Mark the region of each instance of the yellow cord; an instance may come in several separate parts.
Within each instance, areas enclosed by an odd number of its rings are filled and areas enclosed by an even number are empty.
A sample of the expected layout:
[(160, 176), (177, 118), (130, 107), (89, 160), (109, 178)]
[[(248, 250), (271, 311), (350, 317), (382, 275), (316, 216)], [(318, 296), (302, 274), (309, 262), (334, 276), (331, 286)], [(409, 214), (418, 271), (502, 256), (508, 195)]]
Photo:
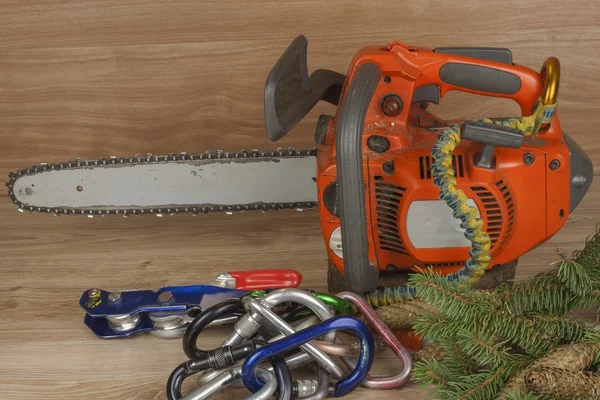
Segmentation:
[[(453, 210), (454, 217), (461, 220), (461, 227), (466, 230), (465, 235), (472, 244), (470, 256), (464, 268), (449, 276), (450, 280), (460, 279), (471, 284), (476, 282), (483, 276), (491, 261), (491, 239), (483, 230), (483, 222), (477, 215), (477, 209), (466, 204), (468, 199), (465, 193), (456, 187), (457, 183), (452, 165), (452, 153), (461, 141), (462, 135), (461, 125), (455, 125), (440, 134), (438, 141), (432, 150), (432, 156), (434, 160), (432, 170), (435, 185), (440, 188), (440, 196)], [(500, 124), (521, 130), (525, 136), (535, 136), (543, 124), (550, 123), (556, 111), (557, 104), (544, 105), (539, 98), (531, 116), (499, 121), (484, 119), (483, 122)]]

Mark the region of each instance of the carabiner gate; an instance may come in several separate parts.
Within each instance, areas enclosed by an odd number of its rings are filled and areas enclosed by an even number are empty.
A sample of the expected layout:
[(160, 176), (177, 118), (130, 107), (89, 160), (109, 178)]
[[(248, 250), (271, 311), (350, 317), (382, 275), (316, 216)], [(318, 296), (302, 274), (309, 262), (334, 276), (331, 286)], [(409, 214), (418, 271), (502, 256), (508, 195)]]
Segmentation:
[[(208, 398), (218, 391), (238, 380), (242, 377), (242, 366), (234, 366), (234, 367), (221, 373), (205, 384), (182, 397), (181, 392), (181, 386), (184, 379), (194, 373), (186, 371), (187, 375), (184, 374), (180, 375), (174, 372), (180, 369), (175, 370), (167, 385), (167, 396), (168, 400), (203, 400)], [(293, 385), (291, 373), (287, 365), (283, 359), (277, 356), (271, 358), (272, 372), (268, 370), (260, 368), (257, 370), (259, 378), (265, 383), (261, 389), (247, 398), (247, 400), (265, 400), (269, 398), (278, 390), (277, 400), (290, 400), (292, 395)], [(176, 377), (172, 377), (175, 373)]]
[[(242, 377), (241, 367), (235, 367), (230, 370), (224, 372), (208, 383), (182, 397), (176, 398), (176, 400), (203, 400), (207, 399), (218, 391), (223, 389)], [(246, 400), (266, 400), (270, 399), (277, 389), (278, 383), (273, 373), (260, 368), (256, 370), (259, 378), (265, 382), (262, 388), (258, 391), (246, 398)]]
[(212, 350), (202, 350), (197, 347), (197, 341), (198, 337), (204, 328), (214, 320), (227, 315), (243, 313), (244, 311), (243, 305), (239, 299), (232, 299), (220, 303), (208, 308), (196, 317), (189, 326), (186, 331), (183, 338), (183, 349), (188, 358), (196, 361), (195, 366), (196, 372), (209, 368), (218, 369), (233, 365), (237, 361), (246, 357), (249, 353), (255, 349), (255, 345), (252, 341), (232, 346), (225, 346)]

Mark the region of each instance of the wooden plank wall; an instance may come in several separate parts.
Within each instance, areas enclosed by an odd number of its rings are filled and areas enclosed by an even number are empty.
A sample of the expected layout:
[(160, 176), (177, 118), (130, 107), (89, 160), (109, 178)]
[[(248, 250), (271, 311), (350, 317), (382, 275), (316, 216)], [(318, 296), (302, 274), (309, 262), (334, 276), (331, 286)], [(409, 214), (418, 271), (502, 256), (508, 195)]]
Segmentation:
[[(266, 75), (288, 43), (300, 32), (309, 38), (309, 68), (324, 68), (345, 72), (354, 51), (365, 44), (386, 44), (395, 39), (423, 46), (498, 46), (511, 48), (516, 61), (537, 69), (548, 55), (559, 56), (563, 68), (559, 112), (565, 128), (600, 166), (600, 101), (600, 8), (596, 0), (566, 1), (433, 1), (205, 0), (79, 0), (0, 0), (0, 181), (5, 182), (8, 172), (43, 161), (54, 162), (76, 157), (125, 156), (141, 152), (162, 153), (224, 149), (231, 150), (277, 147), (267, 141), (263, 126), (262, 93)], [(167, 375), (183, 358), (180, 342), (144, 336), (124, 341), (100, 341), (84, 327), (78, 301), (81, 291), (94, 286), (106, 289), (147, 288), (207, 281), (221, 271), (256, 268), (292, 267), (304, 272), (306, 286), (324, 290), (326, 256), (315, 212), (282, 212), (263, 214), (188, 216), (165, 218), (71, 218), (18, 213), (2, 190), (0, 204), (0, 399), (163, 399)], [(573, 250), (600, 220), (600, 190), (596, 184), (562, 231), (545, 245), (522, 258), (518, 276), (522, 278), (547, 268), (557, 246)], [(466, 96), (450, 96), (439, 112), (448, 117), (499, 115), (515, 108), (511, 104)], [(326, 109), (321, 105), (278, 146), (312, 147), (315, 117)], [(425, 391), (414, 387), (380, 394), (362, 389), (348, 397), (427, 398)], [(219, 345), (226, 332), (218, 329), (202, 338), (206, 347)], [(392, 364), (378, 361), (376, 371), (393, 371)], [(245, 394), (229, 390), (224, 398)]]

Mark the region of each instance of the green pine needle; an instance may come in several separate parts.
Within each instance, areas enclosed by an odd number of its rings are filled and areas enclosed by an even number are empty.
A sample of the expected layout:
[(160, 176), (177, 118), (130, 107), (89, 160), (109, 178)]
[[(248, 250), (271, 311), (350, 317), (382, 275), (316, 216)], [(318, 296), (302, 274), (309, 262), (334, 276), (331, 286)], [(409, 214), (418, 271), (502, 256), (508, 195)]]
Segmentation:
[(523, 358), (521, 355), (509, 353), (510, 348), (506, 346), (506, 341), (498, 341), (495, 334), (485, 333), (482, 332), (476, 333), (463, 329), (456, 332), (457, 344), (467, 356), (475, 361), (479, 365), (489, 368), (499, 368), (505, 364), (509, 364)]
[(482, 365), (478, 365), (474, 360), (464, 353), (463, 349), (457, 344), (454, 338), (451, 340), (441, 341), (440, 344), (443, 351), (448, 356), (443, 361), (450, 371), (455, 371), (456, 375), (469, 375), (479, 371)]
[(493, 372), (489, 371), (484, 371), (474, 374), (460, 377), (460, 381), (450, 383), (447, 392), (451, 393), (455, 396), (450, 397), (455, 400), (482, 400), (493, 399), (503, 386), (505, 382), (501, 369)]
[(560, 263), (557, 272), (557, 277), (570, 291), (578, 296), (583, 296), (589, 293), (592, 289), (592, 283), (589, 275), (582, 265), (576, 261), (572, 260), (565, 260)]
[(531, 316), (531, 322), (539, 332), (544, 332), (544, 335), (555, 344), (560, 345), (576, 341), (580, 341), (588, 332), (592, 328), (590, 324), (582, 320), (564, 316), (557, 316), (538, 314)]
[(537, 396), (530, 392), (526, 392), (526, 393), (523, 392), (519, 389), (514, 389), (512, 390), (502, 397), (502, 400), (542, 400), (542, 397)]
[(447, 387), (452, 380), (457, 376), (449, 370), (445, 363), (441, 363), (434, 359), (429, 360), (421, 360), (415, 363), (414, 366), (412, 376), (412, 381), (418, 383), (428, 386), (433, 384), (439, 390)]
[(453, 340), (458, 329), (463, 329), (467, 326), (475, 327), (475, 324), (471, 322), (466, 323), (459, 320), (454, 320), (445, 316), (440, 316), (429, 312), (425, 312), (419, 316), (418, 319), (413, 323), (412, 328), (417, 334), (427, 338), (434, 338), (439, 341), (442, 340)]
[(581, 250), (575, 251), (573, 254), (573, 259), (584, 267), (588, 271), (596, 271), (600, 270), (600, 222), (596, 227), (596, 233), (592, 236), (586, 239), (585, 247)]
[(550, 346), (548, 332), (538, 328), (532, 320), (520, 315), (513, 315), (506, 311), (491, 313), (484, 321), (485, 328), (489, 332), (494, 332), (496, 336), (502, 337), (505, 341), (522, 349), (534, 356), (538, 356), (542, 355), (548, 351)]
[(456, 282), (450, 282), (443, 276), (430, 271), (418, 274), (413, 274), (409, 283), (415, 287), (417, 295), (431, 305), (437, 308), (446, 316), (452, 319), (459, 319), (465, 322), (476, 322), (478, 315), (484, 315), (490, 311), (490, 307), (487, 301), (490, 295), (486, 292), (479, 292), (471, 290), (466, 291)]
[(515, 282), (512, 286), (504, 284), (494, 290), (494, 297), (505, 306), (508, 312), (515, 315), (521, 315), (534, 312), (547, 313), (554, 315), (564, 315), (570, 312), (575, 306), (571, 300), (566, 300), (569, 296), (569, 292), (562, 283), (558, 281), (556, 277), (550, 274), (545, 274), (532, 278), (531, 280)]

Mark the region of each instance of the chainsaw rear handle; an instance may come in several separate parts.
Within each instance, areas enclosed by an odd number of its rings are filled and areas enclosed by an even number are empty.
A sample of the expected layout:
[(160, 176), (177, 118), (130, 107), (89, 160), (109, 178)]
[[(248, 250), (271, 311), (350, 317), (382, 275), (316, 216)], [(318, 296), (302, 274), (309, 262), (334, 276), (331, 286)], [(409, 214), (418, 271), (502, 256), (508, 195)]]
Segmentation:
[[(438, 60), (433, 74), (423, 74), (424, 80), (420, 78), (421, 86), (414, 91), (417, 92), (422, 86), (434, 85), (438, 87), (441, 96), (451, 90), (455, 90), (492, 97), (510, 98), (519, 104), (523, 115), (528, 115), (535, 106), (539, 97), (547, 106), (556, 102), (560, 77), (560, 65), (558, 59), (552, 56), (546, 59), (539, 74), (530, 68), (512, 63), (512, 57), (508, 49), (464, 48), (457, 52), (449, 52), (444, 49), (434, 49), (432, 58)], [(496, 53), (489, 52), (496, 49)]]

